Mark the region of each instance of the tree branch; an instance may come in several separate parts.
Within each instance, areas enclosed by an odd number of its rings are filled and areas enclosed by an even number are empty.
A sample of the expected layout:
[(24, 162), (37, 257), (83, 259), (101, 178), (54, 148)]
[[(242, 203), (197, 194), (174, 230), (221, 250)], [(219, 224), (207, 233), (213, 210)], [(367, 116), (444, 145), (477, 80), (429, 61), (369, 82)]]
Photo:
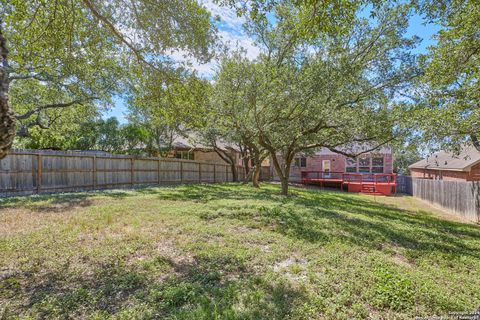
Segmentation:
[[(328, 146), (324, 146), (327, 148), (331, 151), (351, 158), (355, 158), (363, 154), (371, 152), (387, 144), (395, 139), (395, 137), (392, 137), (378, 144), (374, 147), (368, 149), (358, 153), (352, 153), (337, 149), (338, 146), (332, 146), (334, 147)], [(366, 139), (352, 140), (358, 142), (372, 141), (376, 138), (369, 138), (366, 141), (367, 137)]]
[(44, 105), (28, 111), (25, 113), (20, 115), (16, 115), (16, 119), (19, 120), (24, 120), (44, 110), (53, 109), (66, 108), (76, 104), (82, 104), (82, 103), (98, 99), (97, 97), (89, 97), (91, 98), (80, 99), (74, 100), (70, 102), (64, 103), (57, 103)]
[(95, 17), (105, 25), (113, 34), (117, 39), (128, 47), (132, 51), (139, 61), (155, 69), (155, 70), (159, 70), (159, 68), (150, 62), (146, 60), (138, 48), (135, 47), (131, 42), (127, 40), (125, 36), (120, 33), (109, 19), (100, 13), (90, 0), (81, 0), (86, 5), (93, 15)]

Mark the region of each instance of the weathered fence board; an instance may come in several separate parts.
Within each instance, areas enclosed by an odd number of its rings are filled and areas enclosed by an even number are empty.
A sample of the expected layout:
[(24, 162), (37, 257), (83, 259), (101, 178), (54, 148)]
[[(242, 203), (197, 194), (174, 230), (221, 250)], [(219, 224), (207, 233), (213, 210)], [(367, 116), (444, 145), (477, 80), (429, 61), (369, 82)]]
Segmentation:
[(397, 193), (403, 193), (407, 194), (412, 195), (412, 177), (410, 176), (397, 175)]
[(457, 214), (469, 220), (480, 222), (480, 182), (472, 182), (450, 181), (440, 180), (418, 179), (414, 178), (411, 179), (412, 189), (412, 195), (440, 206)]
[[(168, 158), (138, 157), (134, 156), (97, 154), (82, 152), (63, 152), (34, 150), (30, 151), (16, 150), (11, 152), (8, 156), (0, 161), (0, 196), (5, 196), (52, 192), (75, 191), (97, 189), (121, 188), (142, 185), (194, 183), (211, 183), (232, 181), (232, 173), (229, 165), (223, 164)], [(237, 166), (238, 178), (243, 180), (244, 174), (243, 167)]]

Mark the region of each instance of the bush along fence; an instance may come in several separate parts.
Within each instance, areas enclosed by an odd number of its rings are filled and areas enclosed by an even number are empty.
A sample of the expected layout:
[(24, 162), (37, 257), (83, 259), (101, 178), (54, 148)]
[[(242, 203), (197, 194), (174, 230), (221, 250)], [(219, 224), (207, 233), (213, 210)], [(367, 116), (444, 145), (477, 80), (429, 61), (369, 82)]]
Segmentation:
[(398, 179), (398, 190), (401, 190), (416, 197), (427, 201), (433, 204), (441, 207), (455, 214), (463, 217), (471, 221), (480, 222), (480, 182), (468, 182), (456, 181), (434, 180), (406, 177), (401, 178), (403, 179)]
[[(14, 150), (5, 158), (0, 161), (0, 196), (6, 196), (88, 190), (118, 188), (126, 188), (145, 185), (164, 185), (202, 183), (215, 183), (232, 181), (232, 174), (230, 165), (224, 164), (169, 158), (144, 157), (104, 154), (85, 152), (65, 152), (34, 150), (30, 151), (22, 150)], [(243, 179), (243, 167), (237, 166), (238, 178)]]

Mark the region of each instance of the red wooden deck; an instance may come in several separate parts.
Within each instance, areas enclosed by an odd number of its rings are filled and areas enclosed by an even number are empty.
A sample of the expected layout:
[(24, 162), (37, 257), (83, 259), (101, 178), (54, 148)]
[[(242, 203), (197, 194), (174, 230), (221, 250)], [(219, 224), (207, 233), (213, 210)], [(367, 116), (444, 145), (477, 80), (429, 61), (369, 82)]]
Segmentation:
[(392, 195), (396, 193), (396, 174), (372, 173), (353, 173), (333, 172), (311, 171), (301, 171), (302, 184), (318, 184), (323, 185), (334, 184), (339, 185), (342, 189), (346, 188), (350, 192), (360, 192), (368, 194), (383, 195)]

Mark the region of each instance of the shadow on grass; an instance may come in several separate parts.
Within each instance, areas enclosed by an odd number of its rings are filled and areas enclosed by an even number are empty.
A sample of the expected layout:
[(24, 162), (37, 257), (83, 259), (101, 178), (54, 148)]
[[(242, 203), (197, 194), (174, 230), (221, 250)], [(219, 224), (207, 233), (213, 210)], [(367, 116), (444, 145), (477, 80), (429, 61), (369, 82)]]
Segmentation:
[[(27, 305), (6, 309), (6, 317), (22, 314), (27, 310), (30, 314), (44, 318), (81, 318), (95, 315), (105, 317), (116, 315), (126, 319), (167, 318), (211, 319), (216, 318), (243, 319), (281, 319), (290, 313), (294, 307), (305, 301), (305, 292), (293, 286), (286, 281), (268, 281), (245, 267), (242, 262), (230, 257), (220, 256), (197, 258), (192, 261), (175, 261), (165, 257), (159, 256), (155, 265), (147, 270), (136, 267), (127, 267), (117, 264), (107, 264), (98, 267), (96, 273), (88, 277), (81, 274), (69, 274), (68, 267), (55, 273), (44, 274), (37, 277), (36, 281), (31, 281), (28, 275), (13, 276), (1, 282), (0, 293), (5, 296), (26, 295)], [(14, 287), (5, 283), (23, 283), (28, 283), (26, 288)]]
[[(92, 273), (73, 271), (68, 265), (33, 274), (12, 273), (0, 279), (0, 298), (27, 301), (27, 304), (7, 306), (6, 317), (22, 314), (42, 318), (105, 318), (111, 315), (118, 315), (124, 318), (182, 318), (279, 319), (287, 317), (306, 301), (306, 292), (282, 279), (268, 279), (249, 269), (242, 260), (214, 251), (207, 256), (197, 257), (191, 260), (180, 260), (169, 257), (148, 257), (154, 260), (147, 270), (138, 265), (127, 265), (123, 262), (97, 262)], [(111, 191), (95, 193), (45, 195), (37, 197), (7, 199), (1, 203), (7, 207), (30, 206), (64, 206), (63, 211), (70, 206), (91, 205), (96, 195), (108, 197), (121, 201), (129, 197), (142, 195), (161, 200), (205, 202), (220, 200), (239, 200), (213, 202), (206, 211), (186, 214), (194, 214), (207, 223), (215, 223), (215, 219), (232, 219), (260, 229), (265, 227), (295, 240), (321, 245), (331, 242), (341, 242), (367, 250), (390, 250), (401, 247), (411, 260), (430, 254), (446, 262), (467, 263), (462, 257), (480, 258), (480, 227), (444, 220), (425, 213), (416, 213), (379, 203), (352, 194), (293, 188), (291, 197), (281, 197), (277, 186), (266, 185), (260, 190), (234, 184), (217, 185), (188, 185), (173, 187), (140, 189), (133, 191)]]
[(116, 190), (111, 191), (98, 191), (92, 192), (70, 193), (46, 194), (28, 196), (12, 197), (0, 199), (0, 209), (11, 208), (25, 208), (35, 212), (43, 213), (44, 212), (61, 212), (80, 207), (88, 207), (94, 204), (93, 198), (100, 196), (115, 199), (123, 199), (129, 196), (135, 195), (134, 193), (126, 191)]
[[(180, 185), (173, 187), (148, 188), (125, 191), (109, 191), (90, 193), (45, 195), (33, 197), (25, 197), (5, 199), (0, 202), (0, 207), (32, 206), (32, 210), (43, 211), (62, 211), (71, 207), (90, 206), (95, 195), (122, 200), (128, 197), (143, 195), (152, 196), (160, 200), (204, 202), (220, 200), (237, 200), (225, 203), (219, 202), (216, 212), (198, 212), (199, 217), (212, 222), (217, 218), (223, 218), (240, 220), (250, 223), (260, 220), (261, 226), (274, 226), (274, 230), (292, 238), (319, 244), (335, 241), (345, 242), (377, 250), (386, 247), (402, 247), (410, 251), (412, 257), (437, 252), (457, 257), (464, 255), (480, 258), (480, 230), (478, 226), (445, 220), (426, 213), (417, 213), (378, 203), (353, 194), (297, 188), (291, 188), (291, 195), (287, 197), (280, 196), (278, 186), (264, 184), (261, 189), (257, 189), (232, 183), (221, 184)], [(35, 208), (35, 203), (41, 204)]]
[(190, 201), (205, 202), (210, 200), (221, 199), (243, 199), (247, 198), (252, 199), (273, 199), (282, 200), (281, 196), (270, 191), (244, 188), (240, 191), (235, 189), (241, 185), (233, 182), (224, 184), (176, 185), (169, 186), (149, 187), (142, 187), (120, 190), (103, 190), (87, 192), (71, 193), (58, 193), (34, 195), (30, 196), (9, 197), (0, 199), (0, 210), (6, 208), (25, 208), (35, 212), (60, 212), (79, 207), (87, 207), (94, 204), (94, 199), (100, 197), (122, 200), (123, 199), (140, 195), (158, 195), (159, 200)]
[[(197, 185), (180, 188), (160, 195), (161, 199), (205, 201), (225, 199), (238, 200), (267, 200), (271, 205), (259, 206), (257, 210), (245, 210), (246, 205), (238, 204), (220, 205), (218, 209), (222, 212), (218, 217), (242, 220), (248, 223), (259, 220), (262, 225), (274, 226), (274, 230), (293, 238), (315, 243), (323, 243), (338, 241), (359, 245), (372, 249), (381, 249), (386, 246), (395, 247), (402, 247), (408, 250), (413, 257), (430, 254), (436, 252), (456, 257), (469, 256), (480, 259), (480, 230), (478, 226), (445, 220), (424, 212), (417, 213), (397, 208), (393, 206), (374, 202), (352, 194), (338, 192), (318, 191), (292, 188), (292, 195), (288, 197), (278, 196), (278, 189), (269, 185), (263, 189), (245, 188), (235, 189), (230, 186), (215, 185), (211, 186)], [(206, 220), (213, 220), (211, 215), (199, 215)]]

